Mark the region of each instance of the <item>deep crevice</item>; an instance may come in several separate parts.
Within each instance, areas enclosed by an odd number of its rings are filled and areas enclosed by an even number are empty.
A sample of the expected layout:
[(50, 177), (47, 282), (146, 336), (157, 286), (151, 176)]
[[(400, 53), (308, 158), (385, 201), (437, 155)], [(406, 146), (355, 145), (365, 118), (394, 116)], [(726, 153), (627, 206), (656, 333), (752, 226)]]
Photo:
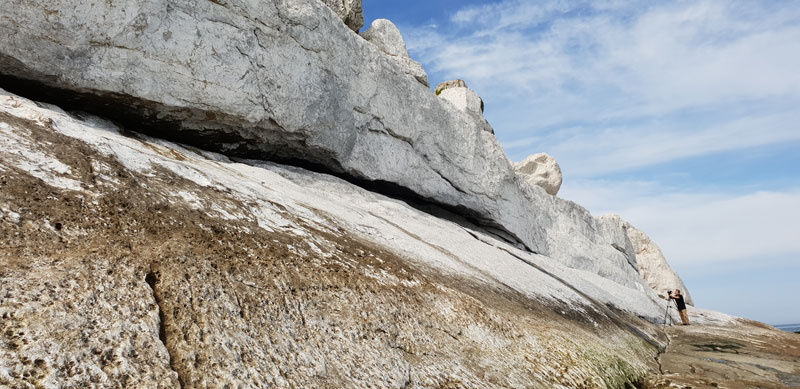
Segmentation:
[(175, 366), (175, 357), (174, 359), (168, 346), (166, 328), (166, 319), (161, 299), (156, 292), (156, 286), (160, 280), (158, 276), (155, 272), (151, 271), (145, 275), (145, 281), (151, 289), (154, 301), (155, 301), (158, 308), (159, 322), (159, 338), (163, 345), (167, 351), (169, 359), (169, 365), (172, 370), (175, 371), (178, 376), (178, 380), (181, 388), (185, 388), (184, 376), (183, 378), (179, 371)]
[[(478, 226), (485, 228), (497, 239), (530, 249), (518, 236), (498, 223), (465, 206), (448, 204), (423, 196), (408, 188), (389, 181), (368, 179), (350, 174), (336, 161), (331, 152), (310, 146), (304, 137), (284, 131), (278, 123), (271, 119), (256, 124), (251, 128), (242, 127), (240, 122), (224, 113), (181, 107), (174, 107), (121, 94), (84, 89), (69, 89), (51, 86), (44, 82), (4, 74), (0, 74), (0, 88), (35, 101), (52, 104), (70, 112), (85, 112), (114, 122), (120, 129), (139, 132), (146, 135), (222, 154), (243, 160), (257, 160), (297, 167), (314, 172), (331, 175), (367, 190), (400, 200), (421, 211), (431, 214), (431, 210), (439, 209), (459, 216)], [(0, 64), (8, 64), (10, 70), (36, 79), (49, 80), (54, 77), (32, 74), (7, 58), (0, 58)], [(446, 178), (442, 176), (457, 191), (465, 193)], [(165, 119), (164, 113), (180, 119)]]

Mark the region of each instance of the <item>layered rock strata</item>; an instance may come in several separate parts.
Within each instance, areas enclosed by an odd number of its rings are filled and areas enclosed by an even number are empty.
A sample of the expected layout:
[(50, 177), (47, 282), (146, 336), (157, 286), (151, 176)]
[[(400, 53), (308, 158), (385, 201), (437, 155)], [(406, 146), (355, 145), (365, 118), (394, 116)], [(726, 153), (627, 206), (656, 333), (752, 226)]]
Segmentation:
[(662, 317), (658, 298), (498, 241), (467, 221), (425, 213), (401, 201), (376, 194), (332, 176), (260, 161), (234, 162), (224, 156), (124, 131), (106, 120), (82, 114), (77, 116), (0, 91), (0, 297), (0, 386), (17, 387), (351, 387), (630, 387), (656, 368), (654, 354), (667, 343), (657, 327), (638, 317)]
[(445, 206), (529, 249), (570, 267), (590, 271), (624, 287), (637, 288), (642, 285), (637, 270), (629, 264), (633, 253), (621, 251), (622, 242), (612, 241), (586, 209), (519, 180), (486, 120), (473, 112), (462, 111), (425, 88), (392, 57), (345, 27), (336, 15), (320, 2), (300, 0), (203, 2), (152, 0), (141, 2), (91, 2), (87, 0), (33, 1), (2, 9), (0, 33), (8, 38), (0, 41), (0, 85), (84, 111), (94, 112), (161, 137), (176, 139), (233, 156), (296, 162), (414, 194), (415, 198)]
[[(528, 219), (518, 207), (526, 203), (498, 141), (483, 129), (486, 125), (437, 98), (393, 58), (346, 28), (322, 3), (291, 0), (268, 3), (252, 0), (195, 3), (154, 0), (136, 3), (97, 3), (84, 0), (27, 2), (3, 10), (0, 33), (10, 38), (0, 41), (0, 67), (6, 87), (28, 93), (47, 91), (38, 97), (71, 104), (73, 108), (107, 114), (122, 122), (145, 124), (150, 134), (180, 140), (235, 156), (306, 163), (359, 179), (396, 185), (426, 199), (464, 210), (472, 216), (510, 232), (538, 252), (548, 252)], [(23, 80), (38, 82), (34, 88)]]
[(514, 171), (531, 184), (542, 187), (549, 195), (557, 195), (562, 183), (562, 173), (560, 167), (554, 158), (545, 153), (538, 153), (529, 156), (522, 161), (514, 164)]

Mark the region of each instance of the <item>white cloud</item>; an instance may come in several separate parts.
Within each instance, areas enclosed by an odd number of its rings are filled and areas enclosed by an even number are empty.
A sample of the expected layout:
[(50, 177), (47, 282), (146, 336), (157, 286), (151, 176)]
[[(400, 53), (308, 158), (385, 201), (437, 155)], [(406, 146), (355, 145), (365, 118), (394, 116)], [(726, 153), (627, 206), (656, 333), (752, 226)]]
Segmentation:
[[(568, 129), (556, 131), (547, 137), (540, 137), (539, 147), (543, 147), (560, 162), (565, 173), (574, 178), (586, 177), (684, 158), (731, 150), (767, 145), (784, 141), (800, 141), (800, 110), (775, 114), (765, 114), (758, 116), (733, 117), (722, 122), (709, 125), (674, 121), (669, 123), (652, 122), (626, 127), (601, 128), (595, 131), (579, 131)], [(525, 144), (511, 142), (506, 147), (510, 150)]]
[[(525, 1), (511, 0), (495, 4), (465, 8), (454, 13), (449, 26), (406, 30), (410, 49), (435, 78), (464, 78), (486, 101), (487, 115), (503, 143), (517, 159), (534, 152), (546, 151), (556, 156), (563, 165), (576, 166), (572, 173), (589, 176), (720, 151), (798, 139), (800, 128), (800, 18), (800, 8), (791, 2), (707, 1), (647, 2)], [(692, 124), (680, 119), (686, 114), (695, 116)]]
[(656, 182), (644, 181), (618, 182), (614, 181), (582, 180), (565, 186), (559, 196), (581, 203), (596, 214), (617, 213), (648, 234), (662, 249), (669, 262), (676, 267), (698, 266), (705, 264), (781, 258), (792, 260), (800, 259), (800, 190), (777, 192), (756, 192), (738, 195), (719, 193), (692, 193), (683, 188), (666, 187)]

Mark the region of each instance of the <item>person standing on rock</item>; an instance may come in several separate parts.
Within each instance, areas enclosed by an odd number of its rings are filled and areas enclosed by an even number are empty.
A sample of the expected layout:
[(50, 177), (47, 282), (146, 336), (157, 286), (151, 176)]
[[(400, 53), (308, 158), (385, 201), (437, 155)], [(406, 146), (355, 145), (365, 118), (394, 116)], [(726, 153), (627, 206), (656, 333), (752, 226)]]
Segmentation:
[(676, 289), (674, 292), (669, 294), (669, 298), (674, 299), (676, 303), (677, 308), (679, 312), (681, 320), (683, 325), (689, 325), (689, 321), (687, 312), (686, 307), (683, 296), (681, 294), (679, 289)]

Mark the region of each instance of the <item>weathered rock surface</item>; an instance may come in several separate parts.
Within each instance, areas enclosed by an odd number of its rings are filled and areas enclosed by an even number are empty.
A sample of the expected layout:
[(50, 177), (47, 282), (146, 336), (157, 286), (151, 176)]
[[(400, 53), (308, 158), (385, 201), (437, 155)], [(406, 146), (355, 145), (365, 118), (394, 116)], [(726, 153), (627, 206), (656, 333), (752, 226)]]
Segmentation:
[(386, 19), (376, 19), (371, 25), (369, 29), (361, 34), (365, 39), (378, 47), (383, 52), (390, 56), (403, 57), (409, 57), (406, 45), (401, 33), (394, 23)]
[(646, 284), (652, 288), (656, 293), (666, 299), (668, 290), (680, 289), (686, 303), (690, 305), (694, 304), (689, 291), (677, 273), (669, 265), (659, 246), (654, 242), (650, 238), (647, 234), (636, 228), (626, 221), (620, 219), (616, 216), (631, 242), (635, 251), (636, 263), (640, 273)]
[[(253, 0), (228, 1), (223, 5), (212, 2), (170, 2), (159, 0), (131, 3), (65, 0), (56, 2), (32, 1), (5, 8), (0, 23), (0, 34), (10, 38), (0, 41), (0, 72), (73, 92), (85, 93), (81, 99), (70, 99), (79, 109), (104, 112), (122, 121), (150, 124), (150, 134), (189, 141), (196, 145), (234, 155), (277, 160), (298, 160), (361, 179), (392, 183), (436, 202), (460, 208), (513, 233), (531, 247), (537, 247), (534, 228), (518, 206), (525, 203), (503, 151), (494, 136), (483, 131), (486, 125), (437, 98), (413, 77), (407, 75), (397, 60), (381, 52), (377, 47), (347, 30), (332, 12), (323, 12), (321, 2), (286, 0), (269, 3)], [(17, 85), (20, 91), (40, 91), (45, 89)], [(16, 85), (7, 77), (2, 85)]]
[(360, 35), (371, 43), (375, 45), (384, 53), (392, 57), (395, 61), (399, 63), (404, 73), (410, 75), (423, 85), (429, 87), (428, 77), (421, 64), (411, 59), (408, 53), (405, 42), (398, 28), (390, 21), (386, 19), (376, 19), (371, 25), (369, 29)]
[(364, 24), (364, 20), (362, 4), (362, 0), (322, 0), (325, 4), (336, 12), (336, 13), (349, 28), (355, 32), (358, 32)]
[(514, 170), (528, 182), (531, 184), (541, 186), (549, 195), (556, 195), (561, 187), (562, 181), (562, 173), (560, 167), (554, 158), (545, 153), (538, 153), (528, 156), (523, 162), (514, 163)]
[(483, 101), (476, 92), (468, 88), (465, 81), (459, 80), (446, 81), (438, 85), (435, 89), (435, 94), (441, 98), (451, 103), (459, 110), (483, 117), (484, 105)]
[(296, 0), (203, 2), (154, 0), (138, 2), (91, 2), (87, 0), (32, 1), (3, 7), (0, 28), (0, 85), (73, 108), (101, 114), (156, 136), (176, 139), (233, 156), (300, 162), (359, 179), (398, 188), (454, 210), (524, 244), (528, 249), (572, 268), (591, 271), (625, 287), (641, 287), (638, 272), (628, 264), (629, 253), (621, 252), (598, 231), (597, 221), (583, 207), (551, 196), (520, 181), (484, 119), (441, 100), (404, 71), (395, 59), (347, 29), (321, 2)]
[(457, 79), (455, 80), (451, 80), (442, 82), (434, 89), (434, 93), (438, 96), (446, 89), (453, 88), (467, 88), (466, 82), (462, 79)]
[(328, 175), (259, 161), (235, 162), (226, 157), (127, 132), (102, 119), (84, 115), (75, 118), (54, 107), (43, 107), (23, 98), (0, 92), (0, 371), (0, 386), (208, 387), (273, 385), (277, 387), (628, 387), (655, 369), (655, 348), (666, 343), (658, 328), (638, 317), (661, 318), (660, 300), (651, 292), (626, 287), (590, 272), (569, 268), (547, 257), (526, 252), (494, 239), (478, 227), (443, 211), (439, 217)]
[[(659, 359), (662, 374), (654, 374), (645, 380), (644, 387), (656, 389), (661, 388), (753, 388), (774, 389), (800, 386), (800, 336), (776, 330), (763, 324), (741, 319), (721, 325), (700, 325), (667, 327), (670, 342), (666, 351)], [(690, 316), (694, 310), (689, 308)]]

